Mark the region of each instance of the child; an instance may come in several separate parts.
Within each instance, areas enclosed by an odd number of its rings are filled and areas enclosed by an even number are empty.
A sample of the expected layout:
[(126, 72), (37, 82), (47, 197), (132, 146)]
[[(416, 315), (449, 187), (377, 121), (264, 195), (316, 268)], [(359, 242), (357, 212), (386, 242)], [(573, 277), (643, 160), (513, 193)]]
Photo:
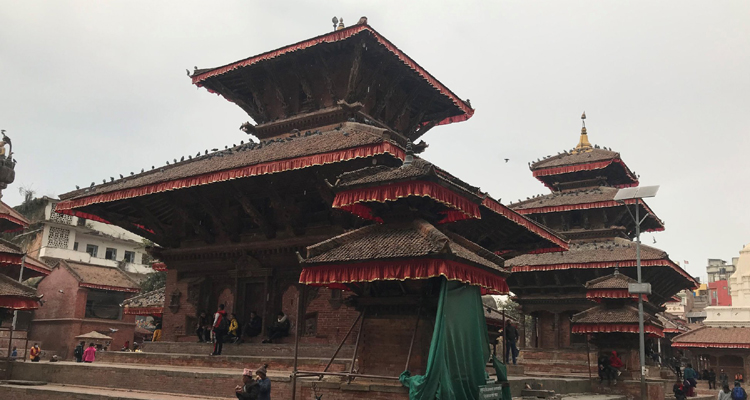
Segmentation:
[(83, 361), (86, 363), (91, 363), (95, 361), (96, 349), (95, 345), (92, 341), (89, 346), (84, 352), (83, 357)]

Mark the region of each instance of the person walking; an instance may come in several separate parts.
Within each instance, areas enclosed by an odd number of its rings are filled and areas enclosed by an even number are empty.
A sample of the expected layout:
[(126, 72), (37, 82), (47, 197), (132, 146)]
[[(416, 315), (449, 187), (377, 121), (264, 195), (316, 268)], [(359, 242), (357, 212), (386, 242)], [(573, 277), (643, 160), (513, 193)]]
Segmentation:
[(253, 374), (252, 370), (246, 368), (243, 372), (242, 380), (243, 384), (235, 387), (235, 393), (237, 398), (241, 400), (257, 400), (259, 395), (259, 381), (253, 378)]
[(741, 383), (737, 380), (734, 384), (734, 388), (732, 390), (731, 395), (731, 399), (734, 400), (746, 400), (747, 398), (747, 394), (745, 390), (741, 387)]
[(686, 392), (688, 397), (694, 397), (694, 389), (697, 385), (697, 381), (696, 379), (697, 375), (696, 371), (692, 368), (692, 364), (688, 363), (686, 367), (683, 372), (685, 382), (689, 383), (687, 388), (686, 386)]
[(719, 376), (719, 381), (722, 386), (722, 387), (726, 385), (727, 387), (729, 384), (728, 380), (728, 376), (723, 368), (722, 370), (721, 368)]
[(267, 375), (267, 369), (268, 365), (264, 364), (255, 372), (258, 378), (258, 382), (259, 392), (257, 400), (271, 400), (271, 382)]
[(214, 316), (213, 329), (214, 339), (215, 341), (213, 353), (210, 355), (216, 356), (221, 354), (223, 347), (224, 338), (227, 334), (229, 326), (229, 322), (227, 317), (227, 313), (224, 311), (225, 307), (224, 304), (220, 304), (218, 310)]
[(716, 389), (716, 375), (715, 371), (711, 368), (709, 371), (708, 375), (708, 379), (709, 389)]
[(85, 347), (85, 343), (84, 341), (80, 341), (78, 345), (75, 347), (74, 352), (74, 356), (77, 362), (79, 363), (83, 361), (83, 356)]
[(41, 350), (39, 347), (38, 343), (35, 343), (33, 347), (30, 349), (29, 356), (31, 361), (34, 362), (39, 362), (40, 360)]
[(731, 391), (728, 384), (724, 384), (722, 388), (718, 393), (718, 395), (717, 399), (720, 400), (731, 400)]
[(516, 343), (518, 339), (519, 335), (518, 331), (512, 324), (510, 320), (506, 320), (505, 331), (505, 339), (506, 343), (505, 354), (505, 362), (506, 366), (509, 362), (510, 356), (512, 354), (513, 365), (516, 365), (517, 361), (517, 357), (519, 353)]
[(612, 370), (610, 366), (609, 359), (606, 354), (602, 354), (598, 359), (598, 373), (600, 380), (600, 385), (606, 379), (610, 385), (611, 384), (613, 375)]
[(97, 350), (95, 345), (92, 341), (92, 343), (90, 343), (88, 348), (84, 351), (83, 358), (83, 362), (86, 363), (93, 363), (95, 360), (96, 352)]

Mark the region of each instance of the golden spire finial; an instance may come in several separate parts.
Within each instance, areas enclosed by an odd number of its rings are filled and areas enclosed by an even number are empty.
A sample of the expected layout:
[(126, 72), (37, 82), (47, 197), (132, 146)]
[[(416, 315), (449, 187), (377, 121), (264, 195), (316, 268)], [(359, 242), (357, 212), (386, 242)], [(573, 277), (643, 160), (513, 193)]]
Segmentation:
[(341, 30), (345, 28), (343, 18), (342, 16), (339, 20), (339, 24), (336, 30)]
[(593, 147), (588, 140), (586, 126), (585, 128), (585, 123), (586, 115), (584, 111), (581, 117), (582, 121), (582, 126), (580, 138), (579, 143), (571, 153), (575, 154), (592, 151)]

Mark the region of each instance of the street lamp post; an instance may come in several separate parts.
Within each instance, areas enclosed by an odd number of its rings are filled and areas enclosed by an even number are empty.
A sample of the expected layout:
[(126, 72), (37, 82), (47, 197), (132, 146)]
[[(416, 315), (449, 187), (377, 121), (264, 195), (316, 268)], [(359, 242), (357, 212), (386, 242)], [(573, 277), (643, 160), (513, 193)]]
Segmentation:
[(620, 202), (625, 203), (625, 200), (635, 200), (635, 212), (632, 213), (626, 204), (626, 208), (633, 219), (636, 231), (636, 255), (637, 277), (637, 284), (629, 284), (629, 293), (638, 295), (639, 337), (640, 375), (641, 400), (647, 400), (647, 394), (645, 376), (646, 372), (645, 367), (645, 336), (643, 302), (643, 295), (647, 295), (651, 293), (651, 288), (649, 283), (643, 283), (642, 280), (640, 228), (641, 224), (648, 216), (648, 214), (641, 219), (639, 213), (639, 208), (640, 202), (643, 198), (654, 197), (660, 186), (649, 186), (645, 187), (641, 187), (620, 189), (613, 200)]

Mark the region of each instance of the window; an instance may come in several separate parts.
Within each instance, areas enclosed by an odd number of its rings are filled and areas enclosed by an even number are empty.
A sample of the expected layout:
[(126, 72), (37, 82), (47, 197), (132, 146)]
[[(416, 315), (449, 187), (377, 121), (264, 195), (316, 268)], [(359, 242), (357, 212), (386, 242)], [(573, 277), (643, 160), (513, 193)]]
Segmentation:
[(78, 242), (74, 242), (73, 250), (76, 251), (78, 251), (79, 244)]
[(87, 296), (85, 318), (95, 318), (117, 320), (121, 319), (121, 309), (120, 305), (125, 299), (125, 293), (119, 292), (101, 291), (103, 290), (89, 289)]
[(85, 227), (86, 225), (86, 219), (84, 218), (78, 217), (77, 222), (77, 226), (80, 226)]
[(124, 261), (128, 263), (135, 263), (135, 252), (129, 251), (125, 251), (124, 256)]
[(66, 249), (68, 248), (70, 230), (61, 228), (53, 226), (49, 228), (48, 243), (46, 244), (50, 247)]
[(111, 248), (106, 248), (105, 255), (105, 259), (112, 260), (116, 260), (117, 256), (117, 249)]
[(90, 244), (86, 245), (86, 252), (93, 257), (97, 257), (98, 251), (98, 246)]

